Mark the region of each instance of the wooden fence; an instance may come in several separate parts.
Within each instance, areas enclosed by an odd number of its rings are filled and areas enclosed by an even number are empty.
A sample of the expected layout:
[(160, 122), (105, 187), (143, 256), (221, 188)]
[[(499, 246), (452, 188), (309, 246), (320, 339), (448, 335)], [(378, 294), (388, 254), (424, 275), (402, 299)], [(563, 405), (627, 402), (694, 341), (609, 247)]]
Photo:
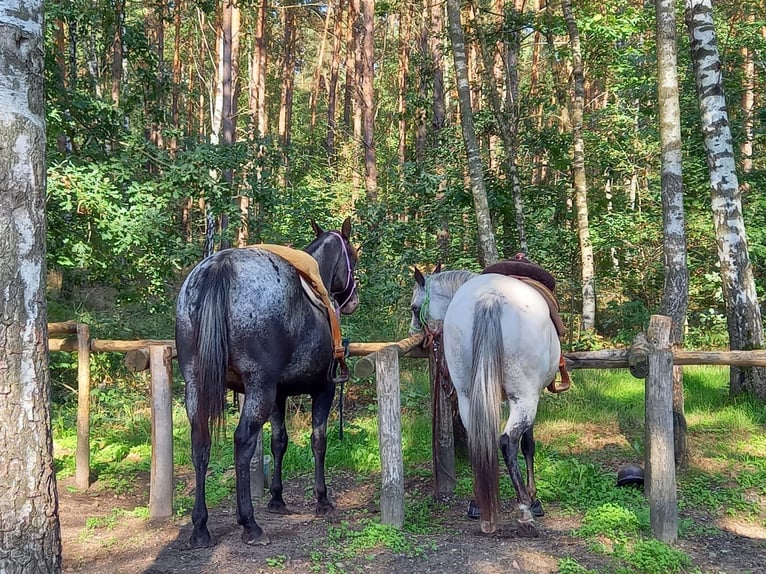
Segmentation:
[[(669, 343), (670, 318), (656, 315), (651, 318), (647, 338), (640, 339), (630, 348), (565, 354), (569, 369), (629, 368), (634, 375), (646, 379), (646, 491), (650, 504), (650, 519), (655, 536), (664, 541), (674, 541), (677, 535), (677, 515), (672, 415), (672, 365), (698, 365), (703, 364), (753, 366), (766, 366), (766, 351), (697, 351), (671, 350)], [(90, 384), (89, 356), (95, 352), (127, 352), (126, 362), (133, 371), (149, 368), (151, 376), (152, 449), (149, 515), (153, 520), (172, 516), (173, 479), (172, 386), (172, 361), (175, 356), (175, 343), (171, 340), (150, 340), (124, 341), (91, 339), (86, 323), (49, 323), (49, 348), (51, 352), (66, 351), (78, 353), (78, 402), (76, 464), (75, 480), (78, 488), (89, 488), (90, 470), (89, 452)], [(381, 470), (381, 522), (401, 528), (404, 517), (404, 476), (402, 456), (399, 383), (399, 358), (403, 356), (423, 358), (430, 356), (421, 346), (422, 334), (396, 342), (350, 343), (349, 355), (362, 357), (355, 366), (355, 376), (364, 377), (375, 373), (378, 405)], [(434, 476), (436, 493), (444, 494), (454, 488), (454, 452), (450, 458), (448, 451), (453, 443), (451, 423), (434, 429)], [(444, 414), (452, 411), (444, 403), (448, 398), (441, 392), (442, 403), (433, 406)], [(262, 488), (263, 474), (259, 467), (257, 474)]]

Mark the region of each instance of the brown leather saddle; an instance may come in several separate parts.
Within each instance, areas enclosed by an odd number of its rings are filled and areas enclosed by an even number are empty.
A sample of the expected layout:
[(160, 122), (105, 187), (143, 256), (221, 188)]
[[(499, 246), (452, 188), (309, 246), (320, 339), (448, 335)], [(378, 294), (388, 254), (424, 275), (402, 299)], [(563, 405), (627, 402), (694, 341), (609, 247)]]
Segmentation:
[(342, 341), (340, 322), (333, 303), (322, 281), (317, 262), (313, 257), (304, 251), (276, 244), (258, 244), (244, 247), (250, 249), (260, 249), (268, 251), (280, 257), (292, 265), (296, 270), (301, 278), (304, 289), (309, 288), (308, 295), (317, 298), (326, 311), (331, 330), (333, 342), (333, 357), (338, 363), (341, 372), (333, 379), (336, 383), (348, 381), (349, 372), (345, 362), (345, 348)]

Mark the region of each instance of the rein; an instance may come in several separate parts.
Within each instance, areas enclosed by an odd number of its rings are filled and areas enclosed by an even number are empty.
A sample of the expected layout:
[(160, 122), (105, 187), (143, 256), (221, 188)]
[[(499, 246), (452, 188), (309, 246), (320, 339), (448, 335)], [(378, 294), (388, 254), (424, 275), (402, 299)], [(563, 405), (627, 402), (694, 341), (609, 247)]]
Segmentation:
[(346, 283), (343, 289), (337, 292), (331, 291), (334, 299), (336, 295), (345, 295), (343, 302), (338, 305), (338, 309), (339, 309), (346, 305), (353, 296), (356, 289), (356, 283), (353, 279), (353, 273), (352, 275), (350, 260), (345, 241), (339, 233), (334, 231), (330, 234), (337, 236), (341, 243), (344, 256), (345, 256), (347, 273)]

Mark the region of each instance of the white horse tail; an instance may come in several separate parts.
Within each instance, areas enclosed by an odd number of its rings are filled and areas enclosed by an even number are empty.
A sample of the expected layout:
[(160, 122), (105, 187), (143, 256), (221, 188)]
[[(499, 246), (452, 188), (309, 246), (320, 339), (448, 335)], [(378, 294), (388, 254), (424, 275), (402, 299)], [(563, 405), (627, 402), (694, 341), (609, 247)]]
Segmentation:
[(229, 289), (234, 272), (230, 258), (226, 257), (219, 257), (204, 270), (199, 285), (201, 296), (198, 302), (199, 320), (195, 337), (198, 349), (197, 357), (198, 411), (199, 416), (212, 422), (219, 427), (223, 424), (226, 392), (226, 376), (228, 368), (229, 347), (228, 310)]
[(474, 480), (474, 495), (481, 512), (481, 524), (483, 532), (494, 532), (500, 511), (498, 445), (502, 397), (503, 363), (504, 350), (501, 324), (502, 302), (496, 295), (480, 298), (474, 309), (473, 325), (471, 381), (469, 398), (470, 412), (467, 430), (470, 456)]

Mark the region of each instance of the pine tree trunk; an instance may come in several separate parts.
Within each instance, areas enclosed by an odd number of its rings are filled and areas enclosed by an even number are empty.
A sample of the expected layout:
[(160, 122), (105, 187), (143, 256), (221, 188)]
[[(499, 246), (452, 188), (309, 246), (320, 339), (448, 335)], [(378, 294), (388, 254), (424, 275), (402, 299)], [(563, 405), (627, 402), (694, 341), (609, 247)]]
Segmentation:
[[(174, 38), (173, 51), (172, 74), (171, 109), (171, 119), (173, 128), (177, 134), (180, 129), (180, 86), (182, 74), (181, 49), (181, 16), (183, 4), (183, 0), (176, 0), (173, 7), (174, 25)], [(177, 135), (174, 135), (170, 143), (170, 150), (172, 155), (175, 156), (178, 146)]]
[(317, 55), (317, 60), (314, 75), (314, 79), (311, 92), (309, 104), (310, 118), (310, 125), (312, 133), (316, 125), (317, 109), (319, 95), (325, 82), (323, 70), (325, 54), (330, 23), (334, 17), (334, 6), (332, 2), (328, 1), (327, 6), (327, 10), (324, 16), (324, 22), (323, 31)]
[(583, 123), (585, 84), (578, 26), (571, 8), (571, 0), (562, 0), (562, 8), (568, 30), (572, 55), (573, 96), (571, 113), (573, 141), (573, 178), (577, 224), (581, 258), (582, 304), (582, 330), (592, 332), (595, 328), (596, 300), (593, 251), (590, 236), (583, 132)]
[(399, 60), (397, 106), (398, 117), (398, 155), (400, 174), (403, 174), (407, 148), (407, 107), (406, 100), (408, 84), (410, 53), (410, 40), (414, 3), (408, 3), (400, 6), (399, 11)]
[(249, 106), (251, 117), (251, 123), (255, 126), (251, 129), (255, 137), (263, 138), (268, 131), (265, 97), (266, 71), (267, 64), (266, 41), (266, 24), (267, 0), (259, 0), (257, 7), (255, 34), (255, 41), (251, 57), (249, 87)]
[(337, 163), (337, 153), (335, 141), (337, 129), (337, 110), (338, 96), (339, 74), (341, 60), (341, 56), (343, 25), (342, 27), (345, 7), (345, 0), (335, 0), (339, 3), (334, 15), (333, 40), (333, 44), (330, 68), (330, 73), (328, 85), (327, 108), (327, 131), (325, 141), (326, 150), (329, 164), (334, 170)]
[[(686, 17), (699, 103), (712, 195), (712, 207), (730, 344), (731, 350), (749, 350), (763, 348), (763, 325), (757, 298), (742, 210), (741, 191), (739, 187), (732, 140), (722, 82), (722, 66), (717, 46), (711, 0), (686, 0)], [(730, 393), (738, 394), (745, 390), (752, 392), (761, 400), (766, 400), (766, 368), (744, 368), (732, 366), (730, 373)]]
[(361, 78), (362, 112), (362, 139), (364, 151), (365, 175), (365, 187), (367, 198), (372, 202), (377, 201), (377, 174), (376, 153), (374, 136), (375, 116), (374, 72), (375, 62), (375, 43), (374, 32), (375, 0), (362, 0), (362, 15), (364, 29), (362, 47), (362, 74)]
[(470, 184), (472, 192), (477, 225), (478, 259), (483, 267), (497, 262), (499, 258), (489, 209), (479, 146), (473, 122), (470, 85), (469, 84), (465, 42), (461, 19), (459, 0), (446, 0), (449, 28), (449, 35), (452, 47), (459, 102), (462, 132), (466, 152)]
[[(673, 347), (682, 348), (688, 301), (689, 278), (687, 267), (682, 169), (681, 126), (677, 69), (676, 44), (675, 0), (656, 0), (656, 29), (658, 60), (657, 68), (658, 86), (659, 120), (662, 159), (661, 166), (661, 190), (663, 210), (663, 245), (665, 266), (664, 271), (665, 279), (660, 312), (672, 319), (670, 342)], [(676, 464), (682, 466), (687, 460), (687, 442), (683, 387), (683, 367), (677, 366), (673, 370), (673, 407), (675, 456)]]
[(61, 546), (50, 415), (50, 380), (48, 369), (46, 288), (45, 199), (46, 189), (43, 16), (43, 1), (28, 0), (0, 5), (0, 133), (0, 219), (3, 223), (0, 233), (0, 290), (4, 295), (1, 309), (0, 334), (0, 508), (0, 571), (4, 574), (44, 574), (61, 572)]
[(112, 52), (112, 80), (111, 91), (112, 101), (115, 106), (119, 106), (120, 102), (120, 93), (123, 74), (123, 54), (122, 31), (124, 16), (124, 0), (115, 0), (114, 7), (115, 18), (113, 39)]
[(289, 5), (284, 7), (283, 11), (284, 25), (282, 69), (282, 81), (278, 125), (278, 134), (283, 156), (283, 184), (287, 181), (289, 166), (288, 150), (291, 140), (291, 132), (295, 75), (295, 52), (296, 46), (295, 5)]
[(414, 140), (415, 162), (422, 163), (425, 159), (427, 128), (427, 112), (424, 104), (428, 95), (428, 78), (433, 72), (432, 67), (429, 63), (430, 45), (430, 39), (429, 28), (431, 24), (430, 9), (425, 5), (420, 13), (420, 24), (418, 38), (418, 48), (420, 56), (417, 77), (417, 96), (418, 106), (415, 111), (414, 132)]
[[(444, 129), (446, 122), (446, 104), (444, 70), (444, 51), (443, 47), (444, 27), (444, 6), (438, 2), (430, 2), (428, 42), (430, 60), (433, 86), (431, 133), (431, 143), (434, 153), (437, 157), (443, 147)], [(437, 233), (437, 242), (440, 261), (444, 262), (449, 261), (449, 217), (443, 213)], [(442, 161), (436, 161), (434, 168), (438, 181), (437, 202), (443, 202), (446, 196), (447, 180), (446, 169)]]

